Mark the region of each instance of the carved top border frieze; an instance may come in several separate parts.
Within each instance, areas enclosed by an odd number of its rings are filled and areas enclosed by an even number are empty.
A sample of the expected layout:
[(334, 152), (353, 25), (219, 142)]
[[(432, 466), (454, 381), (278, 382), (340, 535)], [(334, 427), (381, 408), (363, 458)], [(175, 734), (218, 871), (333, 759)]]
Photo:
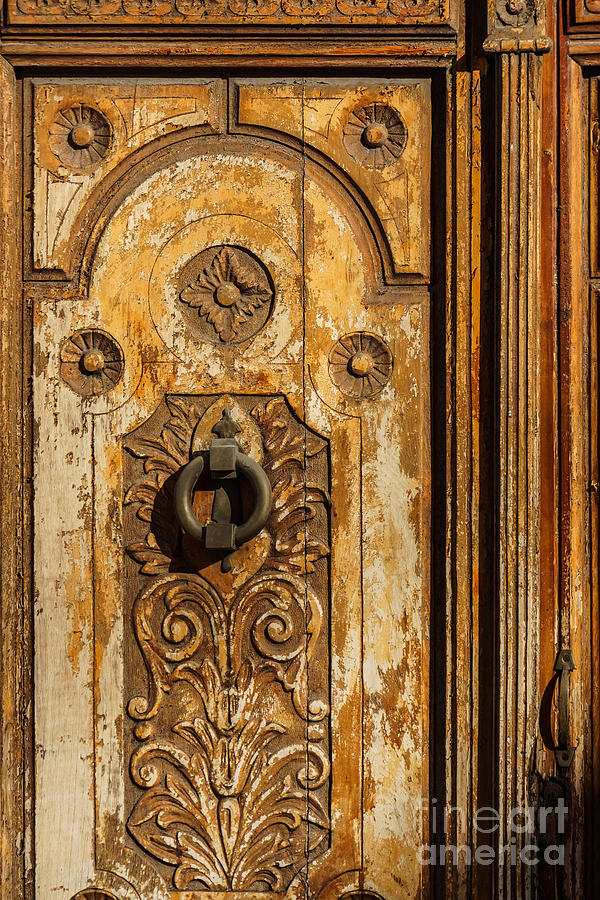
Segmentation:
[(452, 0), (9, 0), (8, 7), (10, 24), (32, 24), (86, 23), (91, 25), (116, 24), (200, 24), (205, 25), (259, 24), (354, 25), (369, 24), (392, 25), (450, 25)]
[(551, 49), (552, 43), (546, 32), (546, 22), (545, 5), (543, 0), (488, 0), (488, 15), (489, 33), (483, 47), (487, 52), (498, 53), (544, 53)]

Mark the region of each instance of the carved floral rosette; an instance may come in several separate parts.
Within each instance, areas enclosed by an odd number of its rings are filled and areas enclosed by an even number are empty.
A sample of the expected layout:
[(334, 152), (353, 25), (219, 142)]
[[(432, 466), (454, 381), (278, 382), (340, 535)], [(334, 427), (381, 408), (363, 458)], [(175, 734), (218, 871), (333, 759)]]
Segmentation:
[[(155, 864), (177, 890), (283, 891), (311, 855), (323, 852), (329, 844), (328, 576), (327, 563), (329, 536), (327, 443), (296, 421), (284, 398), (223, 398), (167, 397), (161, 409), (126, 441), (126, 534), (134, 533), (126, 551), (135, 565), (130, 582), (140, 588), (132, 599), (131, 620), (137, 644), (130, 653), (128, 714), (132, 724), (128, 830), (135, 843), (154, 858)], [(232, 572), (224, 572), (217, 559), (193, 546), (179, 530), (173, 511), (173, 487), (177, 474), (196, 449), (199, 433), (207, 434), (227, 403), (248, 442), (245, 452), (259, 454), (273, 490), (273, 508), (267, 529), (232, 555)]]

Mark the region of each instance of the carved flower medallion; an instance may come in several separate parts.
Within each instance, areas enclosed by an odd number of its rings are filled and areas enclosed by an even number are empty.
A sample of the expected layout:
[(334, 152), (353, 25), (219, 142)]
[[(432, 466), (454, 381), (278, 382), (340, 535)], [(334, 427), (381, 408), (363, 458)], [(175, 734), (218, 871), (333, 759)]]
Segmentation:
[(50, 127), (48, 142), (51, 150), (63, 164), (76, 169), (87, 168), (97, 163), (105, 157), (109, 149), (111, 138), (111, 126), (105, 116), (98, 110), (83, 104), (79, 104), (59, 111)]
[(386, 344), (377, 336), (364, 332), (353, 332), (345, 335), (337, 341), (331, 352), (329, 360), (329, 369), (332, 380), (341, 392), (354, 399), (361, 399), (373, 396), (381, 391), (389, 380), (393, 366), (392, 354)]
[(181, 290), (179, 295), (182, 302), (196, 311), (202, 338), (216, 342), (227, 343), (244, 341), (255, 335), (265, 324), (270, 312), (274, 293), (267, 269), (251, 254), (242, 248), (225, 245), (206, 249), (186, 265), (180, 279)]
[(122, 350), (114, 338), (99, 329), (85, 329), (73, 333), (62, 346), (60, 356), (61, 361), (60, 372), (62, 379), (77, 393), (87, 398), (102, 394), (115, 387), (121, 377), (124, 366), (124, 360)]
[(347, 151), (357, 162), (368, 168), (383, 168), (395, 163), (403, 153), (407, 140), (407, 129), (398, 112), (386, 104), (379, 102), (371, 102), (365, 105), (359, 106), (352, 111), (344, 128), (344, 144)]

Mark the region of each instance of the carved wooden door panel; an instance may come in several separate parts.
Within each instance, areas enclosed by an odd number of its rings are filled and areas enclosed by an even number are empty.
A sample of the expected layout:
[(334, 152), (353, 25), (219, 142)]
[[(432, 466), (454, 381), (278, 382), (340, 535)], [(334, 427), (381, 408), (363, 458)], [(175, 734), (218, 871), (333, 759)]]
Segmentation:
[[(35, 551), (35, 888), (37, 898), (191, 899), (196, 898), (413, 898), (428, 893), (418, 849), (427, 841), (421, 799), (428, 797), (430, 445), (429, 329), (431, 96), (428, 78), (392, 80), (206, 79), (125, 82), (107, 79), (32, 81), (34, 264), (71, 278), (34, 295)], [(263, 529), (236, 543), (257, 501), (239, 463), (248, 457), (266, 477), (272, 505)], [(204, 470), (185, 502), (202, 531), (200, 539), (179, 524), (175, 488), (186, 465), (200, 458)]]

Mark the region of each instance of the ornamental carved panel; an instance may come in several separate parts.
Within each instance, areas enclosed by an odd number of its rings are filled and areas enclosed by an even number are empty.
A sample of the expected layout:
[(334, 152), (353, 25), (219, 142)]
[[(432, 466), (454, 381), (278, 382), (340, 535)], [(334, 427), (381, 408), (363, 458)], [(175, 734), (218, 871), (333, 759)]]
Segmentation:
[(274, 292), (268, 271), (260, 261), (242, 247), (219, 246), (205, 249), (186, 265), (180, 276), (180, 300), (190, 308), (190, 314), (187, 318), (190, 327), (206, 340), (213, 342), (240, 343), (252, 337), (263, 327), (270, 313)]
[[(299, 423), (282, 397), (209, 397), (169, 396), (150, 420), (126, 440), (126, 551), (139, 573), (127, 579), (126, 641), (135, 636), (138, 652), (131, 652), (127, 685), (131, 740), (128, 830), (135, 843), (155, 860), (176, 889), (283, 891), (310, 855), (323, 851), (329, 844), (329, 711), (328, 634), (329, 474), (327, 443)], [(205, 550), (178, 526), (173, 506), (173, 483), (195, 447), (207, 445), (212, 426), (226, 408), (240, 429), (239, 443), (258, 459), (273, 487), (273, 509), (267, 526), (255, 539), (232, 554), (230, 570), (223, 572), (220, 552)], [(211, 490), (198, 490), (198, 518), (210, 519)]]
[(76, 24), (109, 25), (130, 24), (150, 25), (159, 23), (171, 25), (184, 24), (278, 24), (327, 25), (346, 26), (368, 24), (393, 25), (448, 24), (451, 17), (451, 0), (65, 0), (9, 0), (9, 21), (13, 24)]

